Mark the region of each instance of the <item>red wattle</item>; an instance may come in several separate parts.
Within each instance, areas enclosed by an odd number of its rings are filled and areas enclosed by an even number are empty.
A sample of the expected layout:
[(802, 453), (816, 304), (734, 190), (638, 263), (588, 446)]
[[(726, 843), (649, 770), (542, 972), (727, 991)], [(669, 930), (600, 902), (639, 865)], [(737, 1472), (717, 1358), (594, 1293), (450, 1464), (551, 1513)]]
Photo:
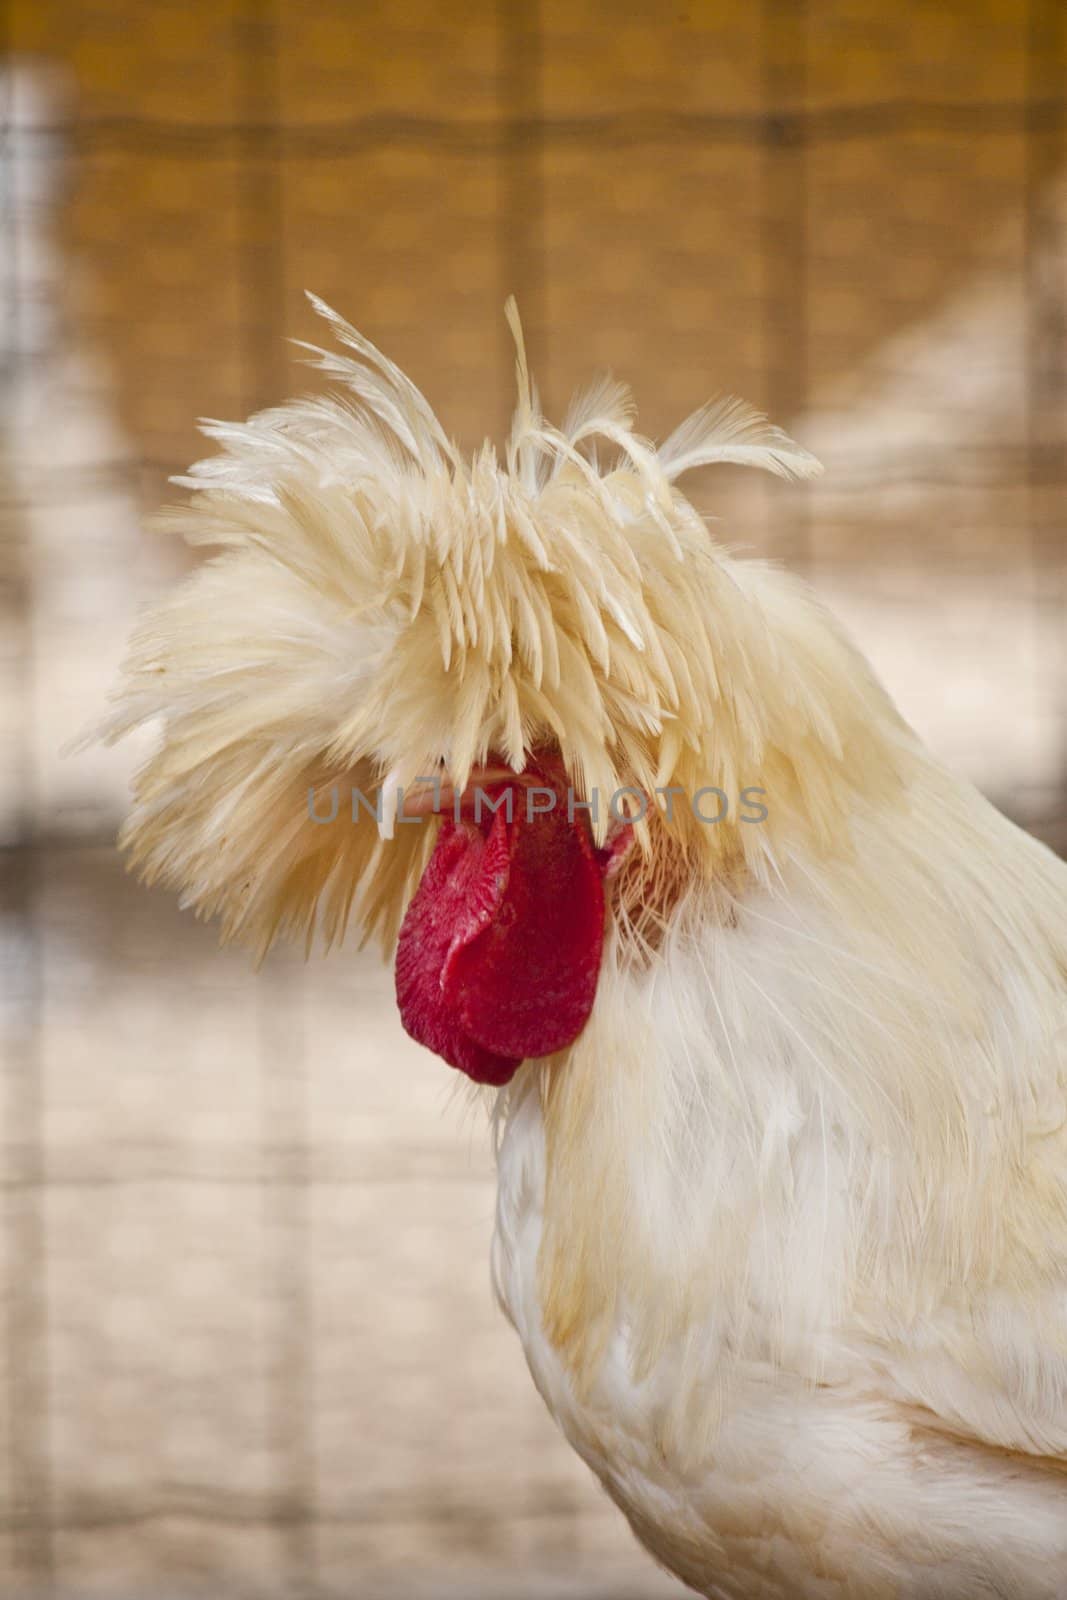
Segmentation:
[(596, 991), (604, 934), (603, 866), (594, 851), (585, 814), (568, 817), (566, 788), (552, 777), (532, 773), (537, 783), (556, 792), (555, 809), (543, 812), (544, 794), (536, 795), (528, 811), (528, 791), (523, 783), (491, 785), (485, 792), (494, 803), (511, 793), (511, 821), (504, 805), (475, 821), (443, 821), (436, 846), (401, 927), (396, 956), (396, 989), (402, 1024), (413, 1037), (479, 1082), (503, 1085), (525, 1058), (548, 1055), (574, 1041), (589, 1017)]

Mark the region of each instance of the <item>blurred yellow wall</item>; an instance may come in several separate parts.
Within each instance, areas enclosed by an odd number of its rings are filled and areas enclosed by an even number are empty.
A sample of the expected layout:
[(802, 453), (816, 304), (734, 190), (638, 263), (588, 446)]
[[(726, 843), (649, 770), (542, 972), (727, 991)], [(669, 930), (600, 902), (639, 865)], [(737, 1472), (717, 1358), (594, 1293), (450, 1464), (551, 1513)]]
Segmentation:
[(280, 340), (312, 329), (302, 290), (319, 291), (417, 377), (464, 443), (501, 428), (508, 400), (510, 359), (500, 311), (506, 294), (518, 293), (543, 388), (554, 407), (594, 368), (609, 364), (636, 385), (650, 430), (661, 430), (716, 389), (734, 390), (787, 413), (980, 273), (1022, 269), (1027, 187), (1063, 153), (1062, 116), (1035, 139), (1035, 103), (1063, 93), (1062, 32), (1055, 3), (834, 0), (641, 6), (606, 0), (543, 0), (542, 5), (331, 0), (228, 6), (201, 0), (14, 0), (10, 46), (70, 68), (77, 163), (68, 245), (87, 273), (77, 315), (114, 361), (125, 420), (148, 462), (174, 468), (195, 453), (195, 415), (236, 415), (285, 394), (296, 381)]

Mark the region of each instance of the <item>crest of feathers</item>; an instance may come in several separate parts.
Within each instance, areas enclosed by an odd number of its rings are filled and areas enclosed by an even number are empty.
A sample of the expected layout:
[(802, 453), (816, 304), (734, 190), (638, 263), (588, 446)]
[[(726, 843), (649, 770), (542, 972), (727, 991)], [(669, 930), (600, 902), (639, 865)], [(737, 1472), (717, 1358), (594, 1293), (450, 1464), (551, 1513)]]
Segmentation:
[[(624, 784), (642, 790), (720, 788), (731, 800), (748, 784), (774, 794), (766, 826), (699, 826), (688, 804), (660, 805), (638, 832), (646, 862), (666, 838), (696, 872), (727, 859), (760, 878), (775, 871), (775, 853), (799, 841), (818, 851), (875, 769), (886, 781), (886, 737), (896, 717), (860, 659), (798, 581), (757, 562), (738, 563), (714, 545), (702, 519), (675, 486), (681, 474), (719, 462), (757, 466), (788, 479), (818, 473), (815, 459), (740, 400), (724, 399), (698, 410), (657, 449), (634, 431), (635, 408), (625, 385), (604, 378), (573, 403), (561, 428), (542, 417), (513, 302), (506, 309), (517, 347), (518, 403), (502, 461), (491, 443), (464, 460), (417, 388), (371, 343), (315, 298), (341, 349), (307, 349), (338, 392), (265, 411), (242, 424), (205, 423), (220, 452), (175, 481), (194, 492), (166, 521), (190, 541), (219, 551), (147, 616), (134, 638), (107, 738), (158, 718), (160, 744), (139, 774), (123, 841), (144, 877), (179, 888), (188, 903), (262, 954), (278, 934), (337, 941), (351, 919), (390, 942), (432, 843), (433, 827), (375, 828), (364, 812), (352, 822), (348, 793), (385, 785), (387, 809), (398, 789), (444, 765), (457, 786), (492, 753), (520, 771), (533, 748), (557, 745), (578, 792), (600, 794), (598, 834), (608, 826), (606, 799)], [(312, 820), (308, 796), (327, 815), (336, 784), (341, 811), (331, 827)]]

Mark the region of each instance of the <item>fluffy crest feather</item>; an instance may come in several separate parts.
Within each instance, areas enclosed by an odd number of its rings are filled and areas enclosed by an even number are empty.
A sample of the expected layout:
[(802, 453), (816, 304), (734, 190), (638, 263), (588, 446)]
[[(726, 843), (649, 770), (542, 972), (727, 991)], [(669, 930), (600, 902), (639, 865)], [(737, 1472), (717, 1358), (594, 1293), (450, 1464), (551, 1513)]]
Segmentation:
[[(279, 933), (340, 939), (350, 918), (390, 940), (431, 843), (432, 828), (400, 828), (386, 841), (366, 821), (322, 827), (309, 815), (309, 794), (328, 812), (333, 785), (371, 792), (387, 773), (394, 789), (445, 764), (459, 785), (492, 751), (519, 769), (537, 744), (556, 743), (578, 788), (599, 795), (598, 834), (608, 828), (607, 799), (624, 783), (640, 789), (773, 786), (775, 807), (768, 827), (698, 826), (689, 807), (664, 801), (655, 821), (702, 872), (725, 858), (764, 878), (784, 843), (824, 847), (851, 796), (893, 771), (896, 718), (862, 662), (797, 582), (757, 563), (739, 565), (712, 544), (703, 521), (673, 484), (685, 470), (717, 461), (741, 462), (800, 479), (819, 470), (812, 456), (735, 399), (703, 408), (659, 450), (633, 432), (634, 406), (625, 386), (604, 378), (571, 407), (562, 430), (542, 417), (513, 300), (506, 311), (516, 341), (518, 401), (503, 465), (490, 443), (463, 460), (420, 392), (374, 345), (313, 297), (344, 351), (311, 350), (315, 364), (341, 385), (340, 393), (274, 408), (241, 423), (205, 422), (221, 452), (176, 481), (195, 494), (166, 520), (192, 542), (222, 549), (148, 616), (134, 637), (108, 739), (158, 717), (161, 744), (139, 775), (124, 841), (144, 874), (178, 887), (200, 913), (221, 915), (224, 937), (243, 937), (263, 952)], [(639, 841), (648, 853), (655, 830), (643, 823)]]
[(736, 397), (724, 397), (706, 404), (681, 424), (659, 450), (659, 462), (667, 477), (672, 480), (693, 469), (711, 464), (728, 463), (758, 467), (787, 479), (801, 479), (818, 475), (822, 469), (816, 458), (796, 444), (778, 427), (770, 424), (764, 415)]

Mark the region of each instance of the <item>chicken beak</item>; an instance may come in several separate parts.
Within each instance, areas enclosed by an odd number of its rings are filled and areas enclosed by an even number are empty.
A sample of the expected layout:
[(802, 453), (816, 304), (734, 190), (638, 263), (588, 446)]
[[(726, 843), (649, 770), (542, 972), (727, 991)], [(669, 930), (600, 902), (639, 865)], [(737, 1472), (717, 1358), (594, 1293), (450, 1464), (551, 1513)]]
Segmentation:
[(507, 781), (518, 782), (521, 777), (511, 769), (501, 766), (484, 766), (472, 771), (467, 785), (459, 794), (457, 804), (457, 793), (451, 780), (445, 773), (439, 778), (414, 784), (404, 794), (400, 814), (406, 818), (420, 818), (435, 814), (455, 815), (464, 809), (473, 806), (476, 793), (494, 784)]

